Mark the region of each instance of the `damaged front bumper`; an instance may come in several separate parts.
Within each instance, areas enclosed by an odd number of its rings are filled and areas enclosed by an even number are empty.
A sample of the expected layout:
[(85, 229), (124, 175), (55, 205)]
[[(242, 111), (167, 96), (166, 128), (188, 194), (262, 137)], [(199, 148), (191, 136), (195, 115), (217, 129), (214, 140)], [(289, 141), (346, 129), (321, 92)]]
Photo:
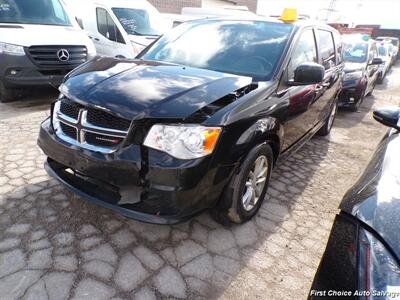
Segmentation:
[(42, 123), (38, 140), (38, 144), (48, 157), (45, 167), (48, 174), (58, 180), (74, 193), (91, 202), (113, 210), (127, 217), (150, 223), (163, 224), (173, 224), (185, 221), (204, 210), (214, 205), (221, 194), (234, 169), (234, 165), (224, 166), (214, 166), (211, 156), (200, 159), (187, 161), (175, 159), (164, 153), (133, 144), (115, 152), (107, 154), (86, 150), (68, 143), (58, 138), (54, 133), (49, 118)]

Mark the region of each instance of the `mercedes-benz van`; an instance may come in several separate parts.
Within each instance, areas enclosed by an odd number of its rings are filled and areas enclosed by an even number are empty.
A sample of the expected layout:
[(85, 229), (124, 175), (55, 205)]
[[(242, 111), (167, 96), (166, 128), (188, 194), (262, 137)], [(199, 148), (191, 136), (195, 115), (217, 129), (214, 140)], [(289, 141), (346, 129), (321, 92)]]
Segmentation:
[(89, 1), (86, 5), (82, 5), (81, 1), (69, 0), (76, 7), (81, 8), (82, 15), (77, 16), (85, 30), (94, 43), (99, 55), (121, 58), (133, 58), (147, 46), (157, 39), (162, 33), (172, 27), (171, 22), (167, 22), (154, 6), (145, 0), (97, 0)]
[(85, 62), (96, 54), (93, 44), (68, 11), (62, 0), (0, 0), (0, 102), (8, 102), (13, 100), (21, 94), (22, 88), (43, 86), (50, 84), (54, 86), (60, 85), (64, 76), (76, 67)]

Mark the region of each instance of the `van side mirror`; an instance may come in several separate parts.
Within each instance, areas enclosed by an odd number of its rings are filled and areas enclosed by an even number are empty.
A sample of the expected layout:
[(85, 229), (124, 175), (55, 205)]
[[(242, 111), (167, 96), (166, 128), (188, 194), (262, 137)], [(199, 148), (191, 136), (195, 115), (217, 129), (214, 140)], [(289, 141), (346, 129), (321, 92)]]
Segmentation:
[(371, 65), (379, 65), (383, 63), (383, 60), (380, 58), (373, 58), (373, 59), (370, 64)]
[(289, 85), (306, 85), (319, 83), (324, 80), (325, 73), (325, 69), (322, 65), (315, 63), (309, 62), (311, 63), (304, 63), (300, 65), (295, 69), (294, 76), (294, 80), (289, 82)]
[(75, 17), (76, 21), (82, 30), (83, 28), (84, 30), (84, 27), (82, 19), (81, 19), (77, 17)]
[(400, 130), (400, 121), (399, 123), (400, 115), (400, 108), (398, 107), (384, 107), (386, 108), (381, 108), (374, 111), (373, 114), (374, 119), (379, 122), (386, 126), (399, 130)]

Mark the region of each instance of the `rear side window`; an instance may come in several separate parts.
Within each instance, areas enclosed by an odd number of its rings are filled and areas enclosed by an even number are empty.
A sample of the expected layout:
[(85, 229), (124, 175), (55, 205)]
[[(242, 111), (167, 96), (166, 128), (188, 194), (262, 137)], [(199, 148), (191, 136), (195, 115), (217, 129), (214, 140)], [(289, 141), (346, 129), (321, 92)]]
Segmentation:
[(335, 31), (334, 36), (335, 45), (336, 53), (337, 63), (339, 64), (343, 62), (343, 42), (340, 34), (336, 32)]
[(105, 9), (101, 8), (96, 8), (97, 24), (97, 26), (99, 33), (108, 39), (115, 42), (121, 43), (125, 43), (121, 33), (112, 19), (110, 15)]
[(330, 69), (336, 65), (336, 57), (334, 43), (332, 34), (330, 31), (322, 30), (318, 30), (318, 38), (320, 51), (322, 62), (322, 63), (326, 70)]
[(295, 70), (300, 64), (309, 62), (313, 62), (317, 63), (317, 53), (314, 34), (313, 30), (309, 29), (304, 31), (301, 35), (295, 48), (292, 55), (288, 70), (288, 76), (289, 80), (293, 79)]

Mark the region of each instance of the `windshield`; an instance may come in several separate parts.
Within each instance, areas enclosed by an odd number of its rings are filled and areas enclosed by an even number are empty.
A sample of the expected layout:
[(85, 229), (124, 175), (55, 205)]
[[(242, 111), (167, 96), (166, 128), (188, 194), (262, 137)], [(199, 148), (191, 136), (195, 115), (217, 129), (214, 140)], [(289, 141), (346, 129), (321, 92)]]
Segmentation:
[(261, 80), (270, 80), (286, 45), (293, 26), (289, 24), (274, 23), (263, 21), (235, 21), (207, 20), (209, 21), (187, 22), (173, 29), (159, 40), (141, 58), (148, 60), (162, 61), (177, 64), (234, 74), (249, 76)]
[(386, 56), (388, 55), (388, 51), (386, 47), (384, 46), (379, 46), (378, 49), (378, 55), (381, 56)]
[(349, 62), (362, 63), (366, 61), (368, 56), (368, 44), (366, 43), (345, 43), (344, 52), (344, 60), (345, 62)]
[(0, 23), (32, 24), (50, 25), (67, 26), (72, 26), (67, 14), (64, 9), (59, 0), (0, 0)]
[(156, 36), (161, 35), (162, 31), (162, 27), (160, 21), (161, 15), (156, 14), (144, 9), (124, 8), (112, 8), (114, 13), (127, 33), (133, 35), (137, 35)]

